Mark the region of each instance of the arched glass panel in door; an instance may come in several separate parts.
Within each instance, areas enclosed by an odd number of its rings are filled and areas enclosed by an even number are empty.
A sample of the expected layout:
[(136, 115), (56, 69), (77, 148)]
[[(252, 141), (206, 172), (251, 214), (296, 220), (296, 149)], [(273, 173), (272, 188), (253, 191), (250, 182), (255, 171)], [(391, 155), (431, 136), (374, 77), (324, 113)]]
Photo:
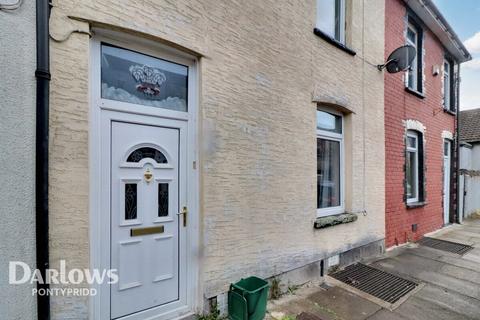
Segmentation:
[(131, 152), (127, 159), (127, 162), (132, 162), (137, 163), (146, 158), (150, 158), (154, 160), (158, 163), (160, 164), (164, 164), (168, 163), (166, 156), (160, 151), (154, 148), (150, 147), (141, 147)]

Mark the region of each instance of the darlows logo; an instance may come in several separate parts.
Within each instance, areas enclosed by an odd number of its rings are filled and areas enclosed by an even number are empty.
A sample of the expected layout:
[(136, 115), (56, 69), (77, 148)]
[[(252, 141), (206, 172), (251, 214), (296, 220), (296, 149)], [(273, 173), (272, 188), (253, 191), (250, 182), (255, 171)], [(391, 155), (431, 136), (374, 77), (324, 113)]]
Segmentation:
[[(39, 269), (31, 269), (29, 265), (21, 261), (10, 261), (9, 266), (9, 283), (13, 285), (30, 284), (44, 284), (69, 286), (74, 285), (81, 286), (82, 284), (90, 286), (94, 284), (114, 284), (118, 282), (119, 278), (116, 269), (106, 269), (102, 270), (94, 269), (78, 269), (74, 268), (67, 271), (65, 260), (60, 260), (60, 269), (47, 269), (43, 278)], [(47, 295), (96, 295), (96, 289), (92, 288), (54, 288), (52, 289), (32, 289), (32, 294)]]

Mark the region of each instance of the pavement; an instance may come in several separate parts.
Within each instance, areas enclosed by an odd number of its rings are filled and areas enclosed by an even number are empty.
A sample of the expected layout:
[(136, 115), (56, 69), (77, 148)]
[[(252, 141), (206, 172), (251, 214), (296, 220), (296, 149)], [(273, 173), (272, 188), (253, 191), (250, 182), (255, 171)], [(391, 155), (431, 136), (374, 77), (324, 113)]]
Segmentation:
[(346, 320), (437, 320), (474, 319), (480, 320), (480, 219), (466, 221), (461, 225), (448, 226), (433, 234), (427, 236), (470, 245), (475, 248), (462, 256), (415, 244), (410, 244), (389, 250), (385, 255), (372, 261), (364, 262), (372, 266), (422, 284), (421, 288), (412, 294), (401, 304), (392, 310), (374, 302), (365, 295), (350, 292), (342, 286), (328, 285), (328, 280), (321, 284), (309, 284), (276, 300), (269, 301), (267, 319), (286, 320)]

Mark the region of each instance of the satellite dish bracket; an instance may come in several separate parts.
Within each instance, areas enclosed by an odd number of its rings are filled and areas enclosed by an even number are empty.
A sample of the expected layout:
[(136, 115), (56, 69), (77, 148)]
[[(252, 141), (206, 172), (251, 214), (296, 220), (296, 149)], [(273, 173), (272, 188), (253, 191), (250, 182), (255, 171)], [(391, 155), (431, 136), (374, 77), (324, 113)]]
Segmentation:
[(377, 65), (377, 69), (380, 71), (382, 71), (389, 63), (399, 61), (396, 59), (391, 59), (387, 61), (383, 64)]
[(387, 61), (383, 64), (377, 65), (377, 69), (380, 71), (386, 69), (388, 73), (395, 73), (407, 70), (410, 68), (412, 63), (415, 58), (416, 54), (416, 50), (413, 46), (409, 45), (405, 45), (396, 49), (388, 56)]

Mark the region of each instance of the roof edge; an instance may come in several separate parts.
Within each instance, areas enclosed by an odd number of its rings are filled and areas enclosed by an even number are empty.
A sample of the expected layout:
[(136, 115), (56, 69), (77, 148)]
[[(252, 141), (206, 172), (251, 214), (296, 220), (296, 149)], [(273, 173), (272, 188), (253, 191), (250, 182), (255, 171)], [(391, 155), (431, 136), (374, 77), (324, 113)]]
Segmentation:
[(458, 36), (437, 7), (432, 0), (403, 0), (438, 38), (448, 52), (460, 63), (468, 61), (473, 58)]

